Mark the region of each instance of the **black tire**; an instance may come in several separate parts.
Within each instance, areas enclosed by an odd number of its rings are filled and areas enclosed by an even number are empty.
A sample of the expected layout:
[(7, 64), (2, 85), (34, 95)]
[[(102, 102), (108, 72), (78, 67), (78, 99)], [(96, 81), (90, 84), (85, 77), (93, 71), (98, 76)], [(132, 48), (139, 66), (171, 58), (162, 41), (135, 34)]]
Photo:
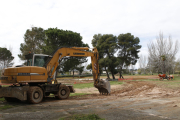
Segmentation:
[(36, 104), (41, 102), (43, 98), (43, 92), (41, 88), (36, 86), (31, 86), (28, 91), (28, 95), (27, 93), (28, 98), (29, 99), (27, 99), (29, 103)]
[(65, 85), (60, 85), (59, 90), (57, 93), (57, 96), (54, 96), (58, 99), (62, 99), (60, 100), (67, 99), (69, 97), (70, 91), (69, 87)]
[(161, 77), (158, 79), (161, 81), (163, 81), (163, 78)]
[(171, 79), (171, 77), (168, 77), (167, 80), (170, 81)]

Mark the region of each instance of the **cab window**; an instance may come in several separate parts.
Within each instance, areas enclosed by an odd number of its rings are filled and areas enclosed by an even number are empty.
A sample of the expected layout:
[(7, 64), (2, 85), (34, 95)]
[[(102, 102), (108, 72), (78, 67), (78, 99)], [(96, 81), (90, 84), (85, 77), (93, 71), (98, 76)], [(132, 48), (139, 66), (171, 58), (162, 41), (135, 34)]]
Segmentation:
[(36, 66), (43, 67), (45, 63), (48, 58), (48, 56), (35, 56), (34, 62), (34, 66)]

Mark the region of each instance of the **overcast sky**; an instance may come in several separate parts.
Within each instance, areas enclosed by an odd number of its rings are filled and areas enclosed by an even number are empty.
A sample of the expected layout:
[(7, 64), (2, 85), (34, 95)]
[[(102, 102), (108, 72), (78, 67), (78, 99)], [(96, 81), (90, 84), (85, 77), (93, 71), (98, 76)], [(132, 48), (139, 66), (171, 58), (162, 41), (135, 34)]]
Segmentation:
[(123, 33), (130, 33), (136, 37), (140, 37), (140, 43), (142, 46), (140, 54), (145, 55), (147, 54), (147, 44), (156, 38), (161, 30), (163, 32), (165, 37), (171, 35), (173, 40), (180, 40), (180, 0), (0, 0), (0, 47), (5, 47), (9, 48), (11, 45), (13, 54), (15, 57), (14, 61), (16, 65), (21, 63), (17, 55), (20, 54), (20, 44), (24, 42), (23, 37), (27, 29), (31, 29), (31, 26), (44, 28), (44, 29), (57, 27), (57, 28), (65, 30), (70, 30), (79, 33), (83, 38), (83, 43), (88, 43), (90, 47), (92, 47), (91, 42), (93, 35), (98, 33), (105, 34), (113, 34), (117, 36)]

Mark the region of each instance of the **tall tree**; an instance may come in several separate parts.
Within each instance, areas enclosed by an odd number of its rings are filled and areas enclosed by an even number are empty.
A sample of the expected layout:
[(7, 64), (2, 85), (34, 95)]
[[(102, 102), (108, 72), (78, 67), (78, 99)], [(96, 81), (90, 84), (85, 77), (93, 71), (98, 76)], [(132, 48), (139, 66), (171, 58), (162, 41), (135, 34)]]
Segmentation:
[(92, 46), (95, 47), (97, 46), (98, 42), (98, 41), (100, 38), (101, 36), (102, 38), (102, 34), (95, 34), (93, 37), (92, 42)]
[(8, 67), (10, 65), (11, 65), (12, 60), (13, 62), (14, 57), (13, 57), (11, 52), (8, 50), (6, 49), (8, 48), (1, 48), (0, 46), (0, 65), (1, 69)]
[(32, 27), (31, 29), (27, 29), (25, 34), (24, 35), (24, 43), (22, 43), (20, 44), (20, 48), (21, 54), (18, 54), (19, 58), (22, 60), (26, 59), (25, 58), (25, 55), (29, 53), (30, 52), (38, 54), (42, 53), (42, 46), (44, 45), (44, 41), (45, 37), (44, 29), (39, 27), (40, 28), (36, 27)]
[(140, 70), (141, 70), (141, 73), (145, 74), (146, 73), (147, 61), (146, 56), (140, 55), (140, 57), (138, 61)]
[(148, 49), (150, 61), (153, 65), (154, 66), (156, 67), (158, 71), (164, 73), (162, 74), (170, 73), (170, 70), (172, 70), (175, 63), (175, 56), (177, 53), (179, 49), (179, 44), (177, 39), (174, 44), (173, 41), (170, 35), (168, 38), (164, 38), (163, 34), (164, 33), (160, 32), (158, 37), (157, 37), (155, 42), (152, 42), (148, 44)]
[(139, 58), (138, 54), (140, 51), (139, 49), (141, 48), (141, 44), (140, 46), (139, 43), (140, 41), (138, 37), (133, 37), (135, 36), (130, 34), (132, 33), (128, 33), (124, 34), (120, 34), (118, 37), (118, 41), (117, 43), (119, 51), (118, 50), (119, 65), (119, 69), (120, 79), (122, 76), (122, 68), (126, 66), (129, 66), (130, 64), (135, 65), (137, 61), (138, 57)]
[[(63, 30), (56, 28), (50, 28), (45, 31), (46, 38), (45, 41), (45, 45), (43, 47), (43, 53), (46, 54), (50, 54), (55, 50), (60, 47), (89, 47), (88, 44), (83, 43), (82, 38), (79, 33), (73, 32), (74, 31)], [(80, 72), (82, 71), (82, 67), (79, 67), (78, 65), (88, 61), (87, 60), (86, 57), (67, 57), (69, 58), (65, 59), (62, 61), (60, 66), (62, 67), (63, 71), (73, 71), (74, 74), (74, 70), (79, 70)]]
[(49, 29), (45, 30), (46, 39), (45, 40), (45, 46), (43, 48), (43, 53), (48, 54), (50, 54), (55, 50), (60, 47), (75, 47), (73, 46), (80, 47), (89, 47), (88, 44), (83, 43), (82, 38), (79, 33), (73, 32), (74, 31), (63, 30), (56, 28), (47, 28)]
[[(114, 74), (115, 70), (116, 65), (117, 67), (116, 62), (117, 64), (116, 59), (114, 55), (116, 53), (117, 49), (117, 43), (116, 45), (117, 40), (116, 36), (115, 36), (111, 34), (105, 34), (101, 36), (100, 34), (96, 42), (95, 43), (97, 44), (94, 44), (94, 47), (97, 47), (99, 54), (100, 60), (98, 61), (102, 61), (102, 62), (100, 62), (102, 66), (103, 68), (104, 66), (104, 68), (108, 66), (108, 70), (112, 73), (112, 78), (115, 79), (115, 78)], [(105, 64), (103, 61), (106, 60), (103, 58), (107, 58), (105, 59), (108, 60), (108, 63)], [(94, 35), (97, 36), (99, 35)], [(108, 75), (107, 76), (108, 78)]]

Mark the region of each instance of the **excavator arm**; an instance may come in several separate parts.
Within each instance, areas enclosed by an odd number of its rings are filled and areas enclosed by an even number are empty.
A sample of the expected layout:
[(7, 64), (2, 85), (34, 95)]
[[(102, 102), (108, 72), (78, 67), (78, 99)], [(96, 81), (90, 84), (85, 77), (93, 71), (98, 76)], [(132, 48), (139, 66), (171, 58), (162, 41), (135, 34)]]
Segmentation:
[(105, 80), (99, 78), (99, 66), (98, 62), (99, 56), (97, 48), (93, 48), (92, 51), (87, 51), (90, 49), (87, 47), (74, 47), (70, 48), (62, 47), (63, 48), (59, 48), (53, 52), (53, 53), (50, 58), (44, 65), (47, 71), (48, 79), (50, 82), (53, 78), (53, 76), (55, 72), (57, 67), (59, 64), (59, 60), (60, 60), (64, 57), (68, 56), (81, 57), (91, 57), (92, 68), (93, 74), (94, 86), (98, 89), (101, 94), (110, 94), (110, 85), (109, 81)]

